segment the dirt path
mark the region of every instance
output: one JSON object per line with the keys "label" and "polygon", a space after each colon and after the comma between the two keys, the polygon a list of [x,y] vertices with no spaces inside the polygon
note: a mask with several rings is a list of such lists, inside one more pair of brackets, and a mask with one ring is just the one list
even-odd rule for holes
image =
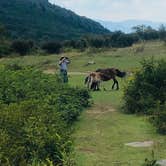
{"label": "dirt path", "polygon": [[[68,72],[69,75],[87,75],[88,73],[89,72],[85,73],[87,72]],[[49,70],[44,70],[44,73],[49,74],[55,74],[57,71],[53,69],[47,69]]]}
{"label": "dirt path", "polygon": [[91,115],[96,114],[100,114],[98,115],[102,114],[106,114],[111,113],[117,111],[117,110],[113,108],[113,107],[109,105],[105,105],[95,104],[91,109],[87,111],[87,114],[93,114]]}

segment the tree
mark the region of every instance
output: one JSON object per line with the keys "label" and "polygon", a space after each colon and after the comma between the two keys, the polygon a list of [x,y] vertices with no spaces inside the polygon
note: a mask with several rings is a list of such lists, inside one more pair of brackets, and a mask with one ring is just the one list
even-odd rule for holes
{"label": "tree", "polygon": [[62,44],[58,42],[52,41],[48,42],[47,42],[42,45],[41,48],[47,52],[48,53],[53,54],[54,53],[59,54],[60,53],[62,48]]}
{"label": "tree", "polygon": [[158,32],[159,30],[159,36],[160,40],[162,40],[166,41],[166,25],[165,27],[162,23],[162,25],[160,25]]}
{"label": "tree", "polygon": [[141,40],[144,40],[144,35],[146,28],[146,26],[144,25],[139,25],[137,26],[136,26],[132,28],[135,33],[137,33]]}
{"label": "tree", "polygon": [[32,42],[23,40],[15,40],[17,41],[13,41],[11,45],[12,50],[17,53],[21,55],[26,55],[31,49],[33,45],[32,46]]}
{"label": "tree", "polygon": [[8,41],[5,27],[1,24],[0,25],[0,57],[4,57],[4,56],[9,54],[11,50],[10,49],[10,42]]}
{"label": "tree", "polygon": [[5,27],[4,26],[0,24],[0,39],[4,36],[5,32]]}

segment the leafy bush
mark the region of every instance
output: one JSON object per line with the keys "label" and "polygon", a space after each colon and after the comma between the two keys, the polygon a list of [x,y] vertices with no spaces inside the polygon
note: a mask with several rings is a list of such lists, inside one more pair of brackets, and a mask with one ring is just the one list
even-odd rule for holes
{"label": "leafy bush", "polygon": [[160,120],[161,121],[154,124],[158,124],[157,127],[159,127],[159,131],[162,131],[162,133],[165,133],[166,129],[165,124],[166,126],[166,121],[164,117],[163,117],[165,113],[164,113],[163,109],[157,109],[164,106],[166,99],[166,61],[162,60],[163,61],[156,61],[152,60],[147,60],[143,62],[142,63],[142,69],[138,72],[136,74],[134,79],[130,81],[128,87],[126,88],[124,98],[125,102],[124,107],[126,112],[131,113],[142,113],[155,116],[155,121],[159,121]]}
{"label": "leafy bush", "polygon": [[31,163],[34,157],[40,160],[44,160],[48,158],[58,164],[62,159],[62,155],[68,147],[65,150],[65,146],[69,143],[65,126],[65,123],[61,120],[60,116],[56,110],[52,110],[49,105],[45,105],[41,102],[37,101],[26,101],[19,104],[11,104],[7,107],[5,106],[1,108],[0,117],[1,139],[3,139],[3,144],[1,144],[1,162],[8,161],[12,165],[21,165],[21,163]]}
{"label": "leafy bush", "polygon": [[154,113],[151,118],[152,124],[153,122],[156,127],[157,125],[158,132],[162,134],[166,134],[166,105],[161,105],[163,106],[158,106],[158,107]]}
{"label": "leafy bush", "polygon": [[0,70],[0,138],[0,165],[11,165],[15,166],[20,165],[32,165],[35,163],[39,165],[43,165],[49,162],[55,165],[62,165],[70,152],[72,147],[72,143],[70,140],[71,126],[77,119],[83,109],[89,105],[89,95],[86,89],[71,88],[67,85],[60,84],[57,76],[46,75],[38,71],[26,68],[16,68],[16,70],[12,70],[8,67],[1,67]]}
{"label": "leafy bush", "polygon": [[32,41],[17,40],[15,41],[13,41],[11,45],[11,47],[13,50],[15,52],[21,55],[25,55],[30,52],[30,51],[34,45]]}
{"label": "leafy bush", "polygon": [[161,165],[157,164],[157,160],[156,160],[154,155],[154,151],[152,151],[152,158],[150,159],[146,158],[145,161],[145,163],[141,166],[159,166]]}
{"label": "leafy bush", "polygon": [[11,53],[11,51],[10,44],[7,42],[0,42],[0,58],[5,56]]}
{"label": "leafy bush", "polygon": [[10,47],[10,43],[7,38],[9,38],[7,36],[7,32],[4,26],[3,25],[2,26],[0,22],[0,58],[6,56],[4,55],[8,55],[11,51]]}
{"label": "leafy bush", "polygon": [[46,51],[46,52],[51,54],[54,53],[59,54],[61,51],[62,45],[58,42],[47,42],[43,44],[41,48]]}

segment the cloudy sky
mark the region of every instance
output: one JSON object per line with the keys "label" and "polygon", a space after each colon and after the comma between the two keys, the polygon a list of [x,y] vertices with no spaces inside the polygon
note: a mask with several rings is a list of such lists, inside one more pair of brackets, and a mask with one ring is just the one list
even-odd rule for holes
{"label": "cloudy sky", "polygon": [[166,7],[166,0],[49,0],[50,2],[72,10],[78,14],[89,17],[95,19],[107,20],[114,21],[118,21],[132,19],[148,20],[166,22],[166,13],[165,15]]}

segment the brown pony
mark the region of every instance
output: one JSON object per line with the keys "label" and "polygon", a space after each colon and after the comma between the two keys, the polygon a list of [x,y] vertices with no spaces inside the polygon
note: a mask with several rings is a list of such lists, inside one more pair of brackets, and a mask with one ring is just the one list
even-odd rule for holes
{"label": "brown pony", "polygon": [[101,73],[97,72],[93,72],[89,74],[85,79],[85,84],[87,84],[88,89],[95,90],[93,91],[97,90],[101,90],[99,89],[102,78],[101,80]]}
{"label": "brown pony", "polygon": [[119,84],[116,78],[116,76],[121,77],[121,78],[125,77],[126,73],[127,72],[122,72],[119,70],[115,68],[108,68],[106,69],[99,69],[95,71],[97,72],[93,72],[88,75],[85,80],[85,84],[87,84],[89,89],[95,90],[99,90],[100,83],[103,81],[108,81],[112,79],[113,79],[114,82],[112,86],[112,88],[113,90],[116,84],[116,88],[118,91],[119,87]]}

